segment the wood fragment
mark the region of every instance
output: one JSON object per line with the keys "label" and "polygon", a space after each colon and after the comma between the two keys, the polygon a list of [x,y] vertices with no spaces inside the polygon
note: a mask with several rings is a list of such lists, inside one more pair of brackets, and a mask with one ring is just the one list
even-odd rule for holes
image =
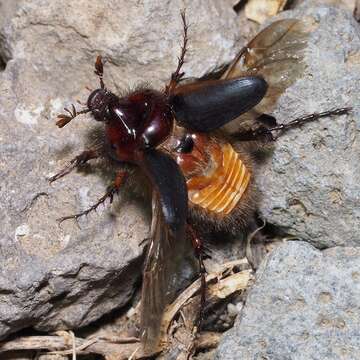
{"label": "wood fragment", "polygon": [[245,270],[243,271],[229,276],[223,279],[219,279],[217,283],[212,286],[210,286],[208,291],[210,295],[209,300],[215,302],[220,299],[224,299],[235,293],[239,291],[244,290],[248,287],[252,272],[251,270]]}
{"label": "wood fragment", "polygon": [[[6,351],[31,350],[46,350],[50,352],[50,354],[55,354],[62,355],[73,354],[73,348],[63,336],[55,336],[36,336],[20,337],[10,341],[0,342],[0,354]],[[75,337],[74,341],[76,348],[77,355],[84,354],[98,354],[103,356],[107,359],[111,359],[124,360],[128,359],[135,350],[135,349],[139,347],[139,343],[121,344],[108,343],[97,339],[91,339],[91,340]],[[137,355],[136,359],[141,359],[140,351]]]}
{"label": "wood fragment", "polygon": [[[246,288],[250,279],[251,270],[246,270],[235,274],[223,279],[227,272],[239,265],[248,264],[247,259],[240,259],[240,260],[229,262],[218,267],[217,271],[206,276],[207,290],[213,299],[207,299],[208,302],[217,301],[214,298],[222,299],[228,296],[232,292],[243,290]],[[166,309],[163,319],[164,323],[164,328],[168,329],[171,322],[179,311],[195,294],[199,292],[201,283],[200,279],[197,279],[179,295],[177,299]],[[233,285],[231,289],[230,288],[231,282]]]}
{"label": "wood fragment", "polygon": [[[176,360],[188,360],[199,350],[199,346],[202,350],[213,348],[218,342],[218,335],[209,336],[213,333],[198,333],[198,329],[194,326],[199,313],[200,293],[200,279],[198,279],[187,288],[180,295],[165,311],[163,320],[165,325],[163,330],[167,332],[168,339],[166,348],[177,349]],[[251,269],[246,269],[235,273],[234,270],[249,264],[245,258],[237,261],[224,264],[218,267],[217,271],[206,276],[207,290],[207,296],[206,300],[207,304],[214,305],[229,297],[235,293],[246,290],[251,282],[253,273]],[[171,324],[174,324],[177,314],[180,314],[178,321],[183,324],[175,330]]]}
{"label": "wood fragment", "polygon": [[197,351],[214,349],[215,348],[219,345],[220,339],[222,335],[222,333],[214,332],[202,332],[198,337],[196,340],[196,347]]}

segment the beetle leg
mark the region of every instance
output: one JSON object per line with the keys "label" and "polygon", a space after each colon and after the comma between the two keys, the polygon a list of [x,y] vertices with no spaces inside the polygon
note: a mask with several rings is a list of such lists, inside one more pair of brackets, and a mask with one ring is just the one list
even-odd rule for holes
{"label": "beetle leg", "polygon": [[188,225],[188,230],[190,234],[193,248],[195,255],[198,260],[199,266],[199,272],[201,280],[200,295],[201,296],[200,301],[199,317],[196,326],[196,331],[200,329],[204,316],[204,312],[206,300],[206,276],[207,272],[204,263],[204,259],[206,256],[202,239],[198,236],[195,231],[189,223]]}
{"label": "beetle leg", "polygon": [[50,183],[59,179],[68,174],[73,170],[79,166],[83,165],[88,161],[95,158],[99,157],[99,154],[94,150],[89,149],[91,150],[86,150],[81,153],[71,160],[70,161],[66,167],[65,167],[56,174],[48,179]]}
{"label": "beetle leg", "polygon": [[314,121],[324,117],[347,114],[353,109],[350,107],[346,107],[344,108],[340,108],[319,113],[315,113],[308,115],[303,116],[295,119],[286,124],[277,124],[276,126],[268,128],[264,126],[261,126],[255,130],[250,130],[241,132],[234,134],[235,138],[239,141],[243,141],[260,140],[264,141],[269,140],[273,141],[277,139],[273,136],[273,132],[278,131],[285,131],[291,128],[301,126],[306,123]]}
{"label": "beetle leg", "polygon": [[172,73],[171,78],[169,85],[166,86],[166,92],[167,94],[171,94],[171,93],[176,86],[184,75],[184,72],[180,72],[183,65],[185,61],[185,55],[187,51],[188,35],[188,25],[186,21],[186,17],[185,10],[181,10],[181,16],[183,24],[183,43],[182,45],[180,57],[178,58],[178,62],[177,69]]}
{"label": "beetle leg", "polygon": [[105,85],[103,79],[103,67],[104,63],[103,63],[101,55],[98,55],[95,62],[95,68],[94,73],[99,77],[100,85],[101,89],[105,89]]}
{"label": "beetle leg", "polygon": [[346,107],[344,108],[340,108],[327,111],[319,113],[315,113],[303,116],[295,119],[286,124],[278,124],[277,126],[267,129],[267,130],[271,132],[274,131],[284,131],[294,127],[300,126],[308,122],[311,122],[319,119],[323,117],[326,117],[340,115],[347,114],[353,109],[350,107]]}
{"label": "beetle leg", "polygon": [[114,183],[110,186],[104,195],[93,205],[87,209],[79,213],[63,217],[62,217],[56,220],[60,223],[61,223],[66,220],[70,219],[74,219],[76,220],[81,217],[85,215],[87,215],[91,212],[96,210],[99,206],[105,202],[107,198],[110,198],[110,205],[113,201],[113,198],[125,181],[128,173],[125,171],[119,171],[116,176]]}
{"label": "beetle leg", "polygon": [[273,135],[272,130],[262,125],[259,126],[259,127],[254,130],[250,130],[240,131],[233,134],[231,135],[238,141],[259,141],[267,143],[267,142],[274,141],[276,140],[274,136]]}

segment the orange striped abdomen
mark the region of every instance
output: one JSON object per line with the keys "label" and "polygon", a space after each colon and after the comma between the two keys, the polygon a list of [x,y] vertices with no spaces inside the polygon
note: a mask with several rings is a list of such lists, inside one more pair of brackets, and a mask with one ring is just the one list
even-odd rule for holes
{"label": "orange striped abdomen", "polygon": [[190,202],[200,207],[221,217],[231,213],[241,199],[249,184],[251,174],[243,162],[238,154],[229,143],[224,144],[213,144],[209,149],[210,159],[213,163],[204,174],[198,176],[194,176],[188,179],[187,183]]}
{"label": "orange striped abdomen", "polygon": [[186,177],[190,204],[196,205],[219,217],[229,215],[237,205],[248,187],[251,175],[249,170],[244,163],[238,154],[229,143],[220,143],[210,138],[204,134],[193,133],[194,147],[190,153],[184,154],[177,154],[176,159]]}

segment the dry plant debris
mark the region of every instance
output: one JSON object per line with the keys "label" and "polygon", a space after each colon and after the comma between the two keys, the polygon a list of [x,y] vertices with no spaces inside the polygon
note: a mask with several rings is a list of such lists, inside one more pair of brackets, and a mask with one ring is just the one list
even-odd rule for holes
{"label": "dry plant debris", "polygon": [[[102,356],[107,360],[122,360],[129,359],[136,360],[148,358],[142,352],[139,339],[135,337],[93,336],[85,338],[76,337],[72,331],[60,331],[50,336],[29,336],[19,337],[9,341],[0,342],[0,352],[23,350],[38,350],[48,354],[69,355],[71,359],[76,360],[77,355],[90,354],[97,354]],[[175,301],[166,309],[164,316],[164,330],[163,353],[172,353],[176,348],[177,354],[175,360],[189,359],[197,351],[215,348],[218,344],[221,334],[217,332],[199,332],[194,325],[199,312],[200,291],[200,279],[197,279],[177,297]],[[212,307],[237,293],[245,291],[249,286],[253,278],[253,273],[250,268],[240,271],[245,267],[250,267],[246,259],[226,263],[218,267],[217,271],[207,275],[206,279],[207,289],[207,304]],[[135,310],[133,317],[137,315]]]}
{"label": "dry plant debris", "polygon": [[245,14],[247,18],[261,24],[265,22],[269,18],[277,14],[283,10],[288,0],[249,0],[245,7]]}

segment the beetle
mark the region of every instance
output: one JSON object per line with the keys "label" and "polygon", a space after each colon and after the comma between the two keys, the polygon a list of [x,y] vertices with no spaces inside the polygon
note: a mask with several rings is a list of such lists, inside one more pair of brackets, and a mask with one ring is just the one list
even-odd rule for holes
{"label": "beetle", "polygon": [[[268,115],[281,93],[293,82],[303,69],[302,57],[308,34],[303,23],[295,19],[278,20],[263,30],[241,50],[219,79],[187,81],[181,71],[187,49],[188,29],[184,12],[181,12],[184,29],[183,42],[177,68],[165,88],[159,91],[149,87],[137,89],[121,97],[106,89],[103,78],[103,62],[101,56],[96,57],[95,74],[99,77],[100,87],[90,93],[85,109],[78,111],[74,105],[58,116],[57,126],[61,128],[81,114],[90,113],[95,120],[104,124],[106,153],[120,164],[129,163],[135,165],[145,174],[153,189],[153,211],[150,238],[143,277],[141,328],[145,352],[153,352],[160,348],[159,341],[163,338],[162,315],[165,308],[174,298],[173,278],[179,271],[184,256],[188,247],[187,234],[190,238],[198,261],[202,282],[202,307],[205,300],[205,284],[204,251],[197,224],[204,227],[236,233],[246,227],[256,208],[257,197],[253,177],[254,162],[251,153],[251,147],[273,142],[277,133],[326,116],[346,114],[351,108],[342,108],[304,116],[283,124],[278,124],[272,116]],[[96,204],[80,213],[64,217],[58,220],[76,219],[94,210],[107,199],[111,200],[131,175],[125,170],[120,168],[112,185]],[[50,178],[51,183],[92,159],[103,156],[98,148],[86,150],[70,161],[69,165]],[[224,128],[232,123],[241,125],[236,131]]]}

